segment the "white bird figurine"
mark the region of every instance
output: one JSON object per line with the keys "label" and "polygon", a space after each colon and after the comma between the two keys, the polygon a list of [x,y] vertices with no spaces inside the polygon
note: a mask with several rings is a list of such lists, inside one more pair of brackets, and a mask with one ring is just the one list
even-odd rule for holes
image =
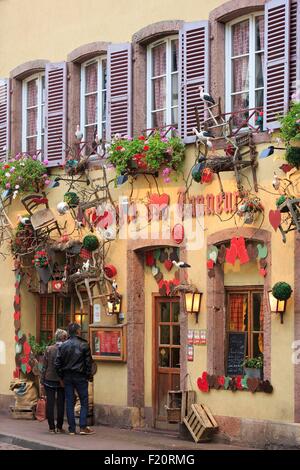
{"label": "white bird figurine", "polygon": [[88,258],[87,261],[83,263],[82,267],[82,271],[88,271],[90,266],[90,261]]}
{"label": "white bird figurine", "polygon": [[208,104],[213,105],[215,104],[215,102],[213,98],[209,93],[205,92],[202,86],[199,87],[200,95],[201,100],[202,100]]}
{"label": "white bird figurine", "polygon": [[116,284],[116,280],[113,280],[112,285],[113,290],[116,291],[118,287],[117,282]]}
{"label": "white bird figurine", "polygon": [[195,128],[192,129],[192,130],[195,135],[196,135],[199,140],[206,141],[209,139],[214,138],[214,135],[209,131],[199,131]]}
{"label": "white bird figurine", "polygon": [[25,225],[30,223],[30,218],[25,216],[18,215],[18,220],[21,224]]}
{"label": "white bird figurine", "polygon": [[272,184],[274,189],[277,190],[279,189],[280,185],[280,179],[276,173],[274,171],[274,174]]}
{"label": "white bird figurine", "polygon": [[78,141],[81,141],[83,137],[83,134],[81,130],[80,131],[80,127],[78,124],[76,128],[75,136]]}
{"label": "white bird figurine", "polygon": [[192,266],[190,265],[189,264],[182,261],[175,262],[177,261],[173,260],[172,262],[174,266],[175,265],[178,268],[189,268]]}

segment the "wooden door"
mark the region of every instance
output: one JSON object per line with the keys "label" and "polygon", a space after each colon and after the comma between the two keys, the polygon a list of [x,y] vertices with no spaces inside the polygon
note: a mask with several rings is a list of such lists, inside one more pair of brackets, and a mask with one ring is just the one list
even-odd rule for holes
{"label": "wooden door", "polygon": [[154,396],[153,398],[155,422],[159,421],[163,422],[167,420],[167,416],[165,406],[167,402],[167,392],[171,390],[180,390],[180,326],[179,322],[180,306],[180,302],[178,297],[169,298],[167,297],[155,297],[154,334],[154,375],[153,379],[154,387]]}

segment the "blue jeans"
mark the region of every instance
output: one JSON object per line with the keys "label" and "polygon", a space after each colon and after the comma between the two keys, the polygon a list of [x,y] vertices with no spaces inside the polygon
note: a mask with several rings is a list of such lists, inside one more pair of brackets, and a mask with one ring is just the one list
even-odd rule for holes
{"label": "blue jeans", "polygon": [[65,396],[66,402],[66,407],[67,417],[69,428],[69,432],[75,432],[76,428],[75,415],[74,411],[75,401],[75,390],[77,391],[80,401],[80,418],[79,422],[80,428],[84,428],[87,426],[88,406],[88,381],[84,377],[80,378],[70,377],[64,377]]}

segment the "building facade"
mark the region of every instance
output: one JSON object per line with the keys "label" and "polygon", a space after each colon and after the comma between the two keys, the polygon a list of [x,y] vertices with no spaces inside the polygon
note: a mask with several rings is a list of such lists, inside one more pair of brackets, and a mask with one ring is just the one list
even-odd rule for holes
{"label": "building facade", "polygon": [[[55,256],[65,256],[66,247],[57,255],[59,243],[80,243],[91,227],[98,237],[108,241],[104,264],[122,297],[120,314],[108,315],[100,297],[89,301],[86,289],[82,289],[83,309],[74,287],[62,293],[54,284],[64,279],[53,276],[33,287],[35,276],[26,256],[12,257],[3,223],[0,265],[0,403],[6,409],[12,398],[8,389],[13,376],[31,376],[31,367],[24,346],[30,333],[40,341],[48,341],[58,327],[65,327],[70,320],[81,322],[83,334],[91,343],[97,367],[94,383],[95,418],[98,423],[138,427],[167,427],[167,392],[171,390],[195,390],[197,402],[209,405],[223,435],[238,441],[247,440],[254,445],[265,445],[257,436],[265,434],[270,445],[284,445],[288,438],[296,447],[299,437],[300,407],[300,366],[297,360],[297,343],[300,339],[300,298],[298,294],[300,239],[295,222],[282,236],[279,226],[294,220],[285,221],[275,203],[281,195],[287,196],[285,178],[291,180],[292,196],[297,197],[297,170],[285,167],[285,143],[278,141],[280,129],[278,116],[287,113],[291,101],[297,97],[297,83],[300,79],[300,1],[277,0],[213,1],[208,5],[190,0],[184,3],[152,0],[142,9],[139,1],[83,2],[46,2],[9,0],[0,4],[0,105],[0,160],[9,173],[16,155],[34,155],[45,164],[46,177],[60,186],[46,188],[47,204],[60,228],[49,236],[56,245]],[[115,169],[105,163],[109,150],[101,143],[110,143],[116,134],[147,137],[154,128],[160,129],[162,139],[168,139],[175,128],[185,146],[184,174],[173,180],[174,167],[158,175],[140,171],[111,185],[105,199],[116,204],[119,230],[115,237],[107,233],[110,223],[100,224],[107,212],[91,212],[92,224],[80,227],[77,209],[58,214],[57,206],[72,189],[70,182],[75,173],[66,171],[66,162],[88,152],[91,156],[84,173],[91,178],[103,177],[102,166],[106,167],[106,182],[115,179]],[[270,306],[269,292],[276,282],[287,282],[293,290],[282,319]],[[26,211],[19,195],[15,198],[7,185],[5,197],[12,196],[6,210],[15,237],[15,229]],[[257,381],[246,378],[241,362],[246,357],[263,357],[263,376]],[[199,316],[188,313],[184,300],[187,287],[195,286],[202,295]],[[207,177],[198,182],[191,174],[201,157],[209,161]],[[213,96],[217,106],[210,111],[199,95],[200,86]],[[194,130],[211,130],[214,136],[209,142],[197,139]],[[258,158],[270,146],[274,147],[272,157]],[[120,229],[120,215],[126,216],[126,233]],[[151,202],[157,207],[156,219],[148,213]],[[105,200],[97,196],[97,204],[86,206],[89,211]],[[188,268],[176,268],[179,260],[189,264]],[[241,204],[250,204],[248,219]],[[88,189],[83,181],[79,198]],[[234,158],[248,163],[236,167]],[[44,240],[36,249],[46,248],[48,242]],[[165,206],[169,206],[171,217],[167,219]],[[139,220],[144,207],[147,216]]]}

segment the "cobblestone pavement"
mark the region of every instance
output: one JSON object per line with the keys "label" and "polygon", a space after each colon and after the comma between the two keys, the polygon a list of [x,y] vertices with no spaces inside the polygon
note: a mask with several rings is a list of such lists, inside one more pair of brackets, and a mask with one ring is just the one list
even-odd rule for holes
{"label": "cobblestone pavement", "polygon": [[5,450],[31,450],[29,449],[28,449],[21,447],[6,443],[2,442],[0,442],[0,451]]}

